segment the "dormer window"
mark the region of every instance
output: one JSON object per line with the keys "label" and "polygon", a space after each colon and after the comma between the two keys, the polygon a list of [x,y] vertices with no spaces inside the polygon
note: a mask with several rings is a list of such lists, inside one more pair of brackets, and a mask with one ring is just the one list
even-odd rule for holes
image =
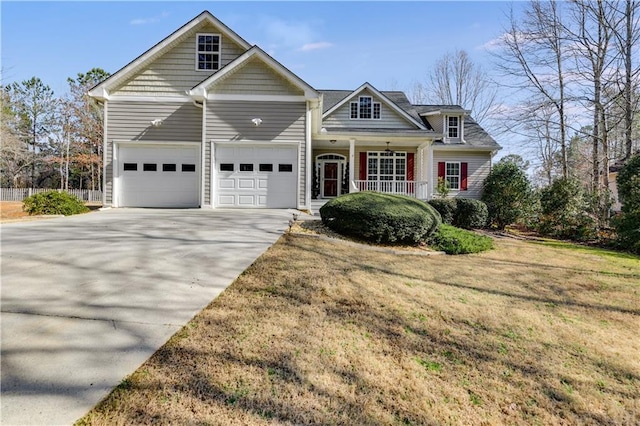
{"label": "dormer window", "polygon": [[449,116],[448,119],[448,137],[451,138],[459,138],[459,117],[457,116]]}
{"label": "dormer window", "polygon": [[381,119],[381,104],[378,102],[373,102],[373,98],[369,96],[361,96],[357,102],[350,102],[350,119]]}
{"label": "dormer window", "polygon": [[214,34],[205,34],[201,33],[197,34],[196,43],[196,70],[201,70],[205,71],[216,70],[220,69],[220,53],[221,39],[220,35]]}

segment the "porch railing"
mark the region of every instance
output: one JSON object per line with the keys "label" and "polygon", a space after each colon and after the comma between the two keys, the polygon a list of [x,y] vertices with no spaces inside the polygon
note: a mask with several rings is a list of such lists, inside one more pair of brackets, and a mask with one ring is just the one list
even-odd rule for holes
{"label": "porch railing", "polygon": [[425,200],[427,197],[427,181],[388,181],[366,180],[356,180],[354,181],[355,188],[359,191],[372,191],[393,194],[405,195]]}

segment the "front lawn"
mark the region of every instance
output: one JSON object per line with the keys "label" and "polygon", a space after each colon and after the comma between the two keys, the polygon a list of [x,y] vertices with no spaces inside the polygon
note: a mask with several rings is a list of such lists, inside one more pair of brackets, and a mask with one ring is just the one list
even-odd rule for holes
{"label": "front lawn", "polygon": [[304,236],[285,235],[229,287],[78,424],[343,424],[347,425],[410,424],[640,424],[640,258],[586,248],[503,239],[495,240],[495,250],[475,255],[449,256],[397,256]]}

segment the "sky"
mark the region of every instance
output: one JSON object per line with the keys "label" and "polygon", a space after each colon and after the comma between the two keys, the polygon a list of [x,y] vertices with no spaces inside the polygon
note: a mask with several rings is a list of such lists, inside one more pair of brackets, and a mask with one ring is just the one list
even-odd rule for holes
{"label": "sky", "polygon": [[354,89],[367,81],[382,90],[408,89],[415,81],[425,81],[428,69],[449,50],[464,49],[480,64],[490,60],[484,46],[500,35],[511,3],[501,2],[243,2],[37,2],[1,1],[1,37],[2,84],[37,76],[58,93],[66,91],[66,79],[97,66],[113,73],[206,9],[250,43],[258,45],[316,89]]}
{"label": "sky", "polygon": [[67,79],[96,67],[114,73],[206,9],[251,44],[256,44],[316,89],[355,89],[367,81],[380,90],[399,90],[410,91],[416,82],[426,82],[429,68],[445,54],[457,49],[466,51],[474,62],[490,71],[492,58],[486,49],[502,34],[510,7],[518,8],[518,3],[495,1],[321,2],[157,1],[133,2],[99,1],[41,2],[3,0],[0,5],[2,85],[37,76],[59,96],[67,92]]}

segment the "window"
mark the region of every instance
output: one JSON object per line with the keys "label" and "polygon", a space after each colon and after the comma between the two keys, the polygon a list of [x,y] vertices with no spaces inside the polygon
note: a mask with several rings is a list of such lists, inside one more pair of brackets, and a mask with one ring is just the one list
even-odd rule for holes
{"label": "window", "polygon": [[460,190],[460,163],[454,162],[447,162],[445,170],[445,178],[448,183],[451,190]]}
{"label": "window", "polygon": [[406,181],[406,152],[389,152],[385,151],[379,152],[370,152],[367,153],[367,160],[368,171],[367,180],[394,181]]}
{"label": "window", "polygon": [[272,172],[273,170],[273,164],[259,164],[259,171],[264,172]]}
{"label": "window", "polygon": [[278,172],[292,172],[293,170],[293,165],[291,164],[279,164]]}
{"label": "window", "polygon": [[219,169],[220,167],[220,171],[234,172],[234,164],[232,163],[221,163]]}
{"label": "window", "polygon": [[143,171],[157,171],[157,164],[153,163],[144,163],[143,166]]}
{"label": "window", "polygon": [[195,164],[182,164],[181,170],[183,171],[181,172],[195,172],[196,170]]}
{"label": "window", "polygon": [[197,34],[196,45],[196,70],[218,70],[220,67],[220,36],[213,34]]}
{"label": "window", "polygon": [[124,163],[123,167],[124,171],[137,171],[137,163]]}
{"label": "window", "polygon": [[241,163],[239,167],[239,171],[244,172],[252,172],[254,169],[254,165],[250,163]]}
{"label": "window", "polygon": [[175,172],[176,170],[176,164],[163,164],[162,169],[163,172]]}
{"label": "window", "polygon": [[451,138],[458,138],[459,136],[459,117],[455,116],[452,116],[448,117],[448,137]]}
{"label": "window", "polygon": [[360,96],[358,102],[350,102],[350,119],[380,119],[381,115],[381,104],[378,102],[373,102],[372,97],[368,96]]}

